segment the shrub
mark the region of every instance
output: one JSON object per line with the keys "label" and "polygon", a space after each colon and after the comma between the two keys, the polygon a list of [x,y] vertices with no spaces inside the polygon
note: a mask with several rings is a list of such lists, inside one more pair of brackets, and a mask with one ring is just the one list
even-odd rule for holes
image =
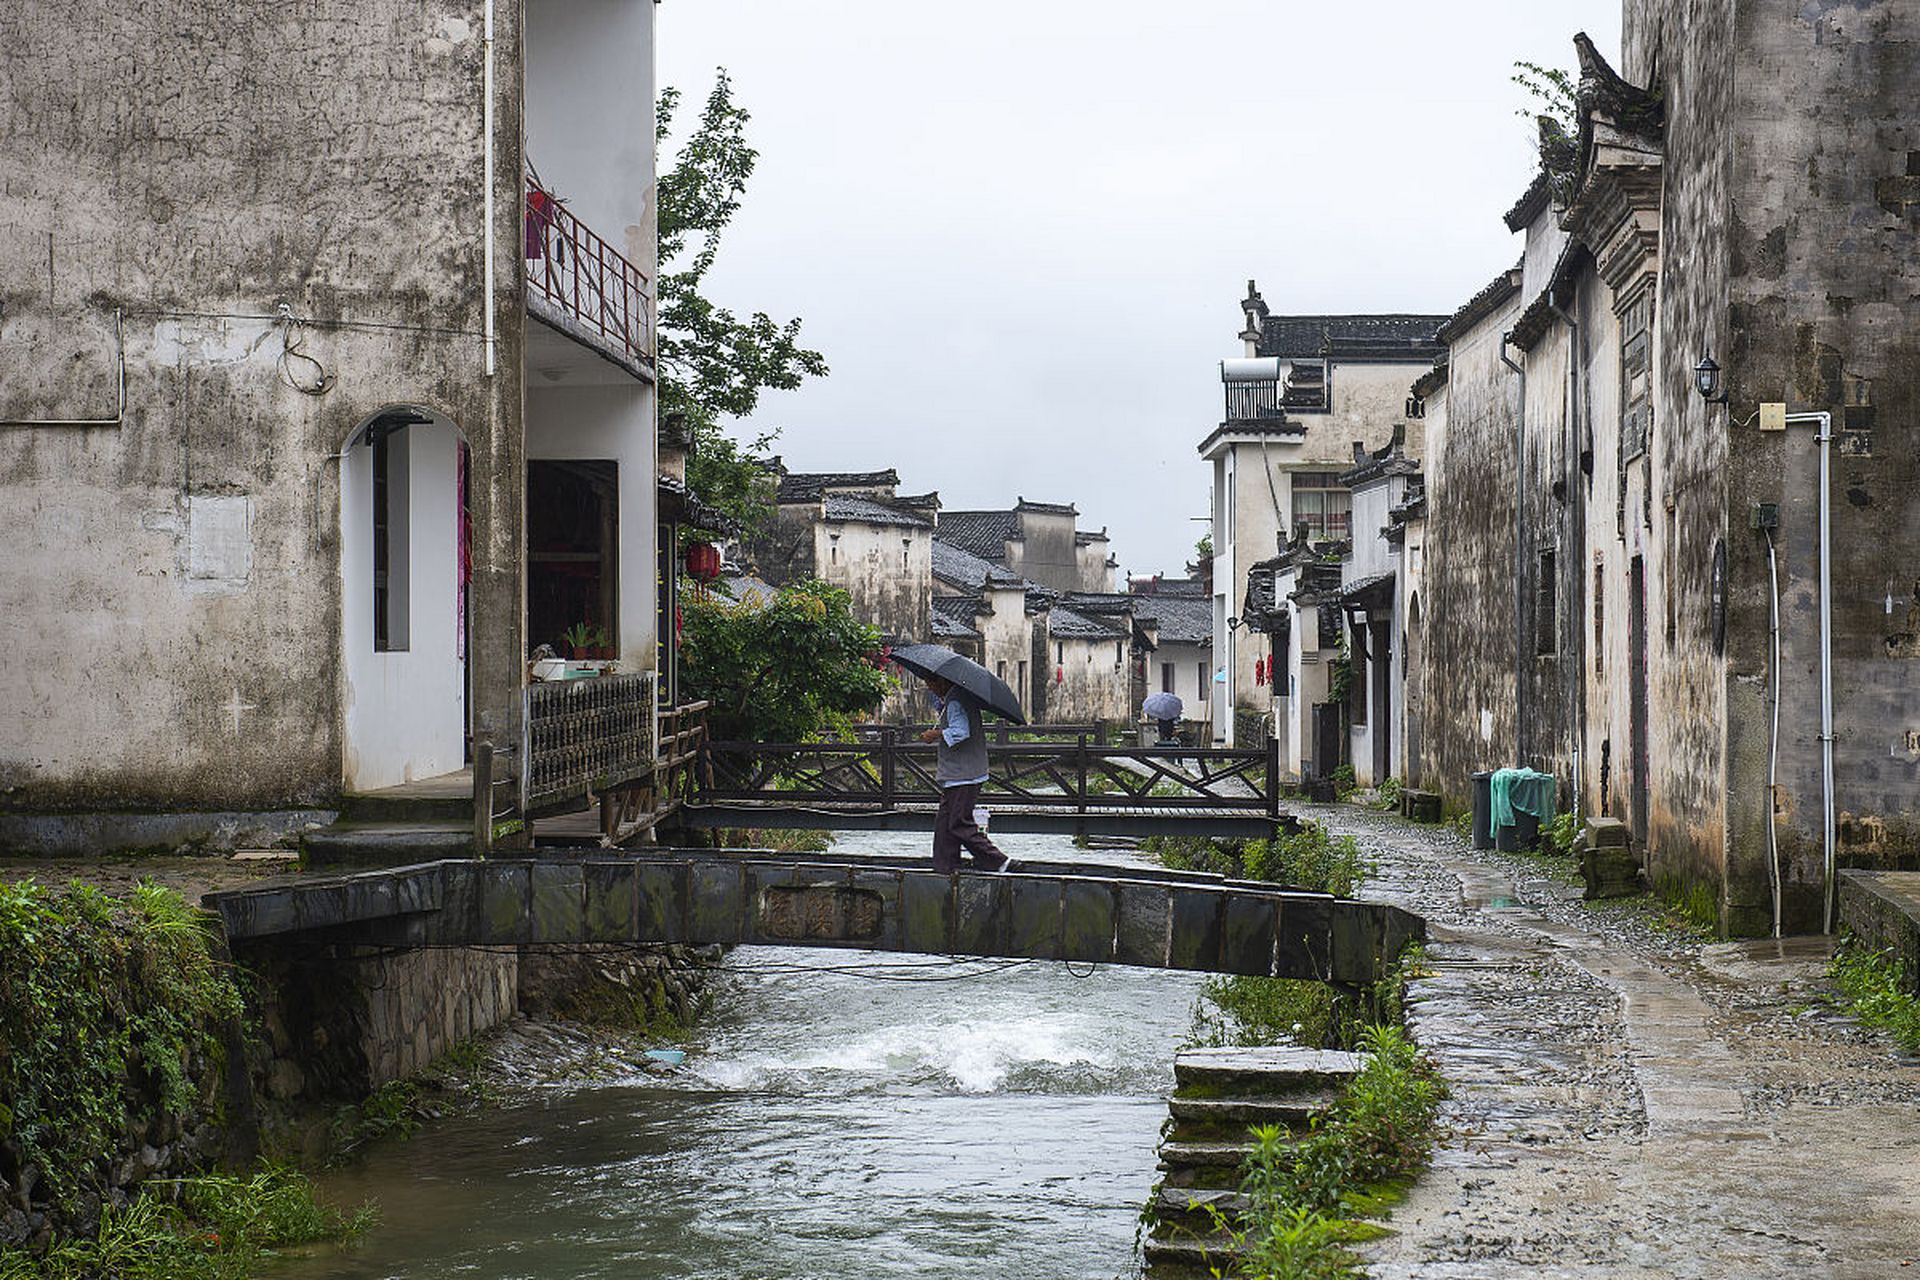
{"label": "shrub", "polygon": [[1343,801],[1350,797],[1357,788],[1355,773],[1351,764],[1341,764],[1332,770],[1330,778],[1334,785],[1336,796]]}
{"label": "shrub", "polygon": [[228,969],[214,957],[206,920],[177,894],[145,882],[121,900],[76,880],[58,891],[27,881],[0,885],[0,1133],[19,1146],[23,1159],[40,1165],[56,1203],[64,1207],[97,1176],[98,1165],[119,1150],[130,1121],[143,1125],[164,1116],[186,1116],[200,1101],[195,1076],[210,1076],[223,1058],[219,1029],[241,1012],[241,997]]}
{"label": "shrub", "polygon": [[1844,996],[1847,1009],[1865,1025],[1886,1030],[1902,1048],[1920,1053],[1920,1001],[1904,983],[1901,967],[1889,950],[1870,950],[1851,937],[1843,942],[1830,962],[1829,972]]}

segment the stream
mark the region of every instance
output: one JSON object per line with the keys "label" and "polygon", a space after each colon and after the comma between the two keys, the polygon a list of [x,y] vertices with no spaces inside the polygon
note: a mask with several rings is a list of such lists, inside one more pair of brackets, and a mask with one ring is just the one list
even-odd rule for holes
{"label": "stream", "polygon": [[[377,1201],[382,1220],[356,1248],[287,1266],[288,1280],[588,1280],[810,1280],[915,1277],[919,1280],[1108,1280],[1136,1274],[1135,1227],[1152,1182],[1175,1049],[1187,1032],[1201,977],[1184,973],[810,949],[742,948],[729,954],[708,1015],[684,1045],[686,1062],[669,1075],[625,1071],[600,1080],[529,1087],[478,1113],[422,1127],[410,1141],[385,1143],[323,1185],[336,1202]],[[1077,852],[1065,837],[1004,836],[999,843],[1016,857],[1121,862],[1130,854]],[[926,836],[855,832],[836,841],[835,852],[892,855],[922,852]]]}

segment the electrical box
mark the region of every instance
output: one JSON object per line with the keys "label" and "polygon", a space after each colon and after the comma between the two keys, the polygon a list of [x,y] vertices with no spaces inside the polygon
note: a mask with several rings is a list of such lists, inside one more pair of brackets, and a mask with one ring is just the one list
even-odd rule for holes
{"label": "electrical box", "polygon": [[1779,509],[1777,503],[1759,503],[1752,506],[1750,512],[1750,527],[1754,530],[1770,530],[1779,528]]}
{"label": "electrical box", "polygon": [[1762,431],[1784,431],[1786,427],[1786,404],[1782,402],[1762,402],[1759,407],[1758,429]]}

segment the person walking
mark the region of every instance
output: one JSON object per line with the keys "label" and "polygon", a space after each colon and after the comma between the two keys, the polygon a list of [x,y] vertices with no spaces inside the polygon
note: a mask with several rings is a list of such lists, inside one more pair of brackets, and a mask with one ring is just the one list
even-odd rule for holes
{"label": "person walking", "polygon": [[934,697],[938,724],[922,733],[919,740],[937,745],[936,781],[942,792],[935,819],[932,862],[935,872],[950,873],[960,869],[962,848],[985,871],[1006,871],[1014,861],[1000,850],[974,821],[974,811],[988,774],[987,746],[980,709],[967,695],[940,676],[926,676],[926,682]]}

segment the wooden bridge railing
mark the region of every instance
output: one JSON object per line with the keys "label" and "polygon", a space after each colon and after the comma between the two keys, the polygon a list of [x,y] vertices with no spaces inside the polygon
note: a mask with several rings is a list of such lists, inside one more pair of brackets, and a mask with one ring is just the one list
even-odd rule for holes
{"label": "wooden bridge railing", "polygon": [[[989,778],[982,791],[981,802],[997,809],[1143,810],[1205,810],[1279,816],[1278,749],[1152,748],[1095,745],[1082,735],[1072,742],[995,744],[989,746]],[[938,801],[934,748],[891,728],[874,741],[805,743],[714,742],[707,744],[700,801],[722,803],[851,804],[880,810]]]}

